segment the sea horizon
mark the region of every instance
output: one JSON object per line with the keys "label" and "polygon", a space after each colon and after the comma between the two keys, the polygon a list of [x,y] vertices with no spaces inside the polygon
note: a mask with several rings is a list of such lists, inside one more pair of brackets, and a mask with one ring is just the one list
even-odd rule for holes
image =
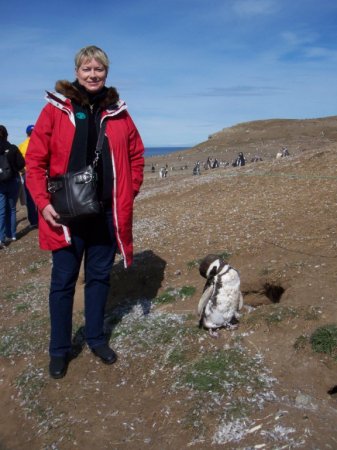
{"label": "sea horizon", "polygon": [[145,147],[145,157],[148,157],[159,156],[175,152],[182,151],[192,148],[193,147],[187,146],[161,146],[163,147],[157,146],[159,147]]}

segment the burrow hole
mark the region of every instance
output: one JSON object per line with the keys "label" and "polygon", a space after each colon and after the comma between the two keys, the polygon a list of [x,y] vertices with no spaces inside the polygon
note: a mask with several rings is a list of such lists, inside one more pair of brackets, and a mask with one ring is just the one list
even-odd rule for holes
{"label": "burrow hole", "polygon": [[281,286],[280,286],[267,283],[264,286],[264,293],[269,300],[273,303],[280,303],[281,299],[282,296],[285,291],[285,289]]}
{"label": "burrow hole", "polygon": [[328,394],[332,396],[336,396],[337,394],[337,385],[335,385],[335,386],[331,388],[328,392]]}

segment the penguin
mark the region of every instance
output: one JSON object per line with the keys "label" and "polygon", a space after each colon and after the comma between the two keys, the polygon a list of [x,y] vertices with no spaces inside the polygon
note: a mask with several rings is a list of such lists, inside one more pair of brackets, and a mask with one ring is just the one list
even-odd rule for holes
{"label": "penguin", "polygon": [[240,316],[239,311],[243,305],[243,297],[240,288],[240,277],[238,271],[218,256],[210,254],[206,256],[201,262],[199,266],[199,274],[207,280],[201,297],[198,305],[199,327],[208,329],[211,335],[216,337],[218,328],[235,328],[238,322]]}

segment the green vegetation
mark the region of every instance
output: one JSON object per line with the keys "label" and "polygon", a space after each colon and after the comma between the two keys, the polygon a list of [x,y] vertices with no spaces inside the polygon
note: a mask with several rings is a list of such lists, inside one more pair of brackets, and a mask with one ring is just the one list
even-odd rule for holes
{"label": "green vegetation", "polygon": [[231,257],[231,254],[226,251],[223,251],[225,252],[219,254],[218,257],[219,255],[220,259],[227,260]]}
{"label": "green vegetation", "polygon": [[192,286],[184,286],[180,289],[179,296],[182,297],[189,297],[193,296],[196,290],[196,288]]}
{"label": "green vegetation", "polygon": [[321,327],[315,330],[311,336],[310,341],[312,348],[314,352],[323,353],[331,356],[337,360],[337,325],[333,324],[329,324]]}
{"label": "green vegetation", "polygon": [[258,308],[248,316],[243,319],[247,324],[252,325],[260,325],[263,320],[268,326],[276,325],[286,320],[291,320],[295,318],[300,317],[300,311],[293,307],[289,307],[283,306],[279,304],[262,306]]}
{"label": "green vegetation", "polygon": [[47,318],[35,317],[33,314],[29,319],[12,328],[2,331],[0,335],[0,356],[7,357],[11,357],[19,355],[29,355],[45,349],[48,341],[48,324],[49,322]]}
{"label": "green vegetation", "polygon": [[302,335],[300,335],[296,340],[294,344],[294,347],[296,351],[304,349],[307,345],[309,341],[309,340],[308,336]]}
{"label": "green vegetation", "polygon": [[188,410],[183,422],[186,427],[193,428],[200,438],[207,432],[214,421],[221,427],[221,423],[227,423],[238,419],[243,420],[256,409],[258,403],[262,405],[271,393],[271,387],[275,380],[270,377],[267,370],[263,365],[263,361],[259,355],[251,355],[240,346],[235,346],[225,349],[213,349],[200,354],[194,360],[186,361],[180,368],[180,373],[175,388],[180,390],[188,388],[191,407]]}
{"label": "green vegetation", "polygon": [[[153,384],[164,373],[168,383],[167,389],[172,392],[183,392],[188,398],[186,402],[186,413],[181,419],[182,425],[193,429],[200,436],[209,429],[211,416],[215,421],[243,418],[256,408],[257,404],[261,405],[270,394],[273,381],[260,355],[251,354],[238,343],[239,337],[230,337],[225,349],[219,348],[199,330],[194,316],[156,312],[145,315],[140,312],[140,308],[135,305],[133,311],[125,304],[125,314],[121,310],[119,322],[112,319],[113,327],[111,338],[116,351],[132,349],[132,358],[135,355],[143,361],[148,361],[149,364],[144,364],[144,370],[149,372],[142,375],[147,379],[150,373]],[[198,342],[204,342],[201,346]]]}
{"label": "green vegetation", "polygon": [[190,270],[194,268],[198,268],[200,264],[201,260],[202,259],[198,259],[190,261],[187,264],[187,268]]}
{"label": "green vegetation", "polygon": [[227,393],[230,391],[241,389],[245,389],[253,384],[255,388],[261,388],[264,384],[257,374],[257,370],[259,365],[258,361],[248,357],[241,349],[231,348],[230,349],[217,351],[204,355],[192,364],[188,366],[188,368],[183,377],[183,382],[195,390],[208,392]]}
{"label": "green vegetation", "polygon": [[[149,309],[149,305],[146,301],[135,303],[125,303],[115,310],[107,320],[113,345],[117,352],[123,354],[125,359],[136,358],[142,362],[141,380],[150,380],[154,384],[162,381],[165,373],[165,389],[167,393],[181,391],[186,398],[186,409],[180,419],[182,426],[192,427],[199,436],[210,431],[210,418],[216,422],[245,417],[256,408],[257,404],[262,405],[270,390],[272,381],[259,355],[251,355],[238,344],[239,337],[230,337],[225,350],[217,346],[198,328],[195,316],[190,314],[171,314]],[[44,390],[48,377],[45,369],[41,369],[41,363],[36,362],[37,368],[30,364],[16,380],[15,385],[23,410],[37,420],[39,429],[43,432],[61,423],[64,427],[65,437],[69,431],[59,410],[49,405]],[[22,323],[3,332],[1,336],[0,355],[7,357],[36,354],[44,350],[48,339],[48,320],[46,312],[36,307]],[[184,286],[180,288],[166,290],[164,294],[176,300],[185,298],[194,294],[196,289],[192,286]],[[83,312],[74,313],[74,328],[81,339],[81,325],[83,321]],[[17,311],[26,311],[27,298],[18,296],[15,305]],[[44,292],[32,291],[36,305],[44,300]],[[125,372],[123,383],[134,382]]]}
{"label": "green vegetation", "polygon": [[122,337],[130,342],[132,346],[136,346],[140,348],[156,347],[165,344],[170,344],[175,343],[180,350],[184,337],[194,335],[199,332],[199,331],[196,325],[190,326],[178,326],[183,321],[185,321],[185,317],[168,314],[154,314],[147,316],[142,316],[136,320],[133,321],[132,326],[122,320],[115,326],[112,332],[111,339],[113,340],[118,337]]}
{"label": "green vegetation", "polygon": [[170,303],[174,302],[177,296],[178,296],[178,292],[176,289],[172,288],[167,288],[165,291],[154,299],[154,303],[159,304],[163,304]]}
{"label": "green vegetation", "polygon": [[187,352],[182,350],[179,348],[175,348],[169,353],[168,358],[168,363],[173,366],[177,366],[178,365],[180,366],[187,362],[188,358]]}
{"label": "green vegetation", "polygon": [[17,304],[15,308],[18,313],[21,312],[25,312],[29,310],[29,304],[27,302],[23,303]]}
{"label": "green vegetation", "polygon": [[46,259],[40,259],[42,260],[35,261],[30,264],[27,269],[29,273],[34,273],[39,272],[37,271],[49,261]]}
{"label": "green vegetation", "polygon": [[314,320],[318,320],[321,314],[321,309],[320,307],[310,306],[308,310],[304,313],[304,319],[309,321]]}
{"label": "green vegetation", "polygon": [[[49,398],[45,396],[44,389],[48,384],[47,377],[44,369],[35,367],[32,364],[28,364],[24,371],[16,378],[15,385],[20,406],[27,416],[34,419],[37,434],[47,434],[50,430],[58,428],[64,419],[64,414],[57,411],[55,407],[55,402],[51,402]],[[62,440],[69,439],[70,434],[69,425],[69,416],[68,420],[63,422],[62,427]],[[49,447],[48,443],[45,448],[55,449],[60,447],[51,444]]]}
{"label": "green vegetation", "polygon": [[287,320],[295,318],[299,316],[299,314],[296,308],[279,306],[278,308],[273,308],[273,309],[270,313],[265,319],[268,325],[275,324],[276,324],[285,320]]}
{"label": "green vegetation", "polygon": [[46,380],[43,371],[40,369],[34,368],[30,364],[24,372],[19,375],[19,377],[15,380],[15,384],[18,391],[21,402],[24,408],[29,414],[34,413],[41,418],[46,419],[47,414],[44,408],[42,408],[39,399],[43,388],[46,384]]}
{"label": "green vegetation", "polygon": [[9,291],[4,294],[4,298],[9,302],[13,302],[19,298],[20,297],[26,296],[30,294],[34,291],[35,287],[36,286],[32,283],[28,283],[28,284],[13,291]]}
{"label": "green vegetation", "polygon": [[173,287],[168,288],[160,295],[154,299],[154,303],[157,304],[165,304],[174,302],[175,300],[193,296],[196,290],[196,288],[192,286],[184,286],[181,288],[171,288]]}
{"label": "green vegetation", "polygon": [[35,283],[33,279],[30,279],[29,283],[19,286],[15,290],[11,289],[5,293],[4,298],[8,302],[7,313],[10,316],[20,315],[18,319],[18,323],[14,326],[3,324],[0,331],[0,356],[11,358],[20,355],[31,355],[45,349],[48,341],[49,328],[48,309],[48,303],[46,299],[48,295],[48,286],[43,283]]}

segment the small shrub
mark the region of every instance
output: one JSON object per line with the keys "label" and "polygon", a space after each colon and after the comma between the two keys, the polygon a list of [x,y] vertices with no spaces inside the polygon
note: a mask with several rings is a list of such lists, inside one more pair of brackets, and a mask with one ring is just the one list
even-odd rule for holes
{"label": "small shrub", "polygon": [[292,319],[298,317],[299,315],[297,310],[291,307],[275,307],[265,319],[266,323],[270,325],[279,323],[285,320]]}
{"label": "small shrub", "polygon": [[30,363],[27,368],[15,379],[15,387],[17,388],[19,397],[21,401],[21,405],[28,415],[36,414],[37,417],[46,421],[48,417],[47,409],[41,406],[41,393],[46,384],[46,378],[43,370],[32,365]]}
{"label": "small shrub", "polygon": [[34,291],[35,287],[33,283],[28,283],[28,284],[22,287],[20,287],[16,290],[14,291],[10,291],[5,293],[4,297],[8,302],[12,302],[16,300],[20,297],[25,296],[30,294]]}
{"label": "small shrub", "polygon": [[182,297],[189,297],[193,296],[196,290],[196,288],[192,286],[184,286],[180,289],[179,296]]}
{"label": "small shrub", "polygon": [[177,294],[177,290],[173,288],[168,288],[161,294],[154,299],[154,303],[159,304],[164,304],[171,303],[174,301],[175,301]]}
{"label": "small shrub", "polygon": [[220,259],[227,260],[230,258],[231,254],[226,251],[224,251],[224,252],[218,255]]}
{"label": "small shrub", "polygon": [[185,352],[178,348],[174,348],[170,353],[168,357],[168,361],[171,365],[176,366],[186,363],[187,357],[186,352]]}
{"label": "small shrub", "polygon": [[21,355],[31,355],[39,351],[43,351],[48,341],[48,324],[49,320],[46,318],[36,317],[32,314],[28,320],[16,326],[3,331],[0,334],[0,356],[5,357],[11,357]]}
{"label": "small shrub", "polygon": [[195,292],[196,288],[192,286],[184,286],[181,288],[170,288],[166,289],[163,293],[154,299],[154,303],[157,304],[165,304],[174,302],[177,298],[184,298],[192,296]]}
{"label": "small shrub", "polygon": [[259,364],[258,361],[248,357],[242,350],[233,348],[225,351],[216,351],[202,357],[189,366],[188,370],[183,378],[183,382],[195,390],[199,391],[227,393],[236,389],[244,389],[248,387],[254,385],[255,389],[263,387],[263,381],[259,378],[258,371]]}
{"label": "small shrub", "polygon": [[28,310],[29,310],[29,304],[27,303],[21,303],[17,305],[16,306],[15,308],[17,312],[24,312]]}
{"label": "small shrub", "polygon": [[201,260],[200,259],[196,259],[196,260],[189,261],[187,264],[187,268],[190,270],[194,268],[198,268],[200,264]]}
{"label": "small shrub", "polygon": [[260,324],[262,321],[266,323],[268,327],[276,325],[286,320],[290,320],[300,316],[299,311],[292,307],[285,307],[278,305],[274,305],[262,306],[256,309],[243,320],[249,325],[255,326]]}
{"label": "small shrub", "polygon": [[300,350],[305,348],[308,343],[309,340],[307,336],[303,335],[300,335],[296,340],[294,344],[295,351],[296,350]]}
{"label": "small shrub", "polygon": [[321,327],[315,330],[311,336],[310,341],[312,348],[314,352],[323,353],[327,354],[337,359],[337,325],[333,324],[329,324]]}
{"label": "small shrub", "polygon": [[321,309],[318,307],[311,306],[304,314],[304,320],[308,320],[309,321],[314,320],[318,320],[321,314]]}
{"label": "small shrub", "polygon": [[28,272],[33,274],[38,272],[40,268],[44,266],[48,260],[44,259],[36,261],[35,261],[30,264],[27,269]]}

